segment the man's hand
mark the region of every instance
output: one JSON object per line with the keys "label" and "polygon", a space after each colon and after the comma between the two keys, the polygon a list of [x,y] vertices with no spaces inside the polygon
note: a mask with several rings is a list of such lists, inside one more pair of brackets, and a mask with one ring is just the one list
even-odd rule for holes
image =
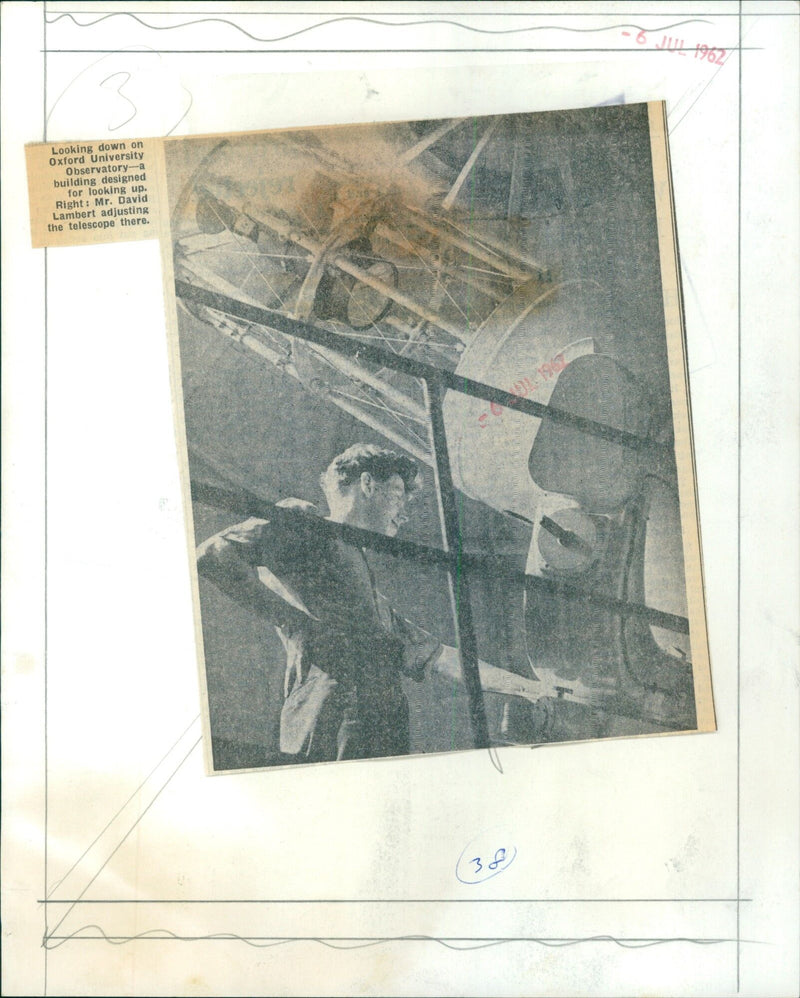
{"label": "man's hand", "polygon": [[615,684],[609,680],[599,681],[597,686],[588,686],[580,679],[562,679],[552,669],[536,667],[536,679],[532,680],[530,692],[525,694],[525,698],[535,702],[542,698],[562,699],[596,708],[602,707],[607,700],[616,693]]}
{"label": "man's hand", "polygon": [[[499,668],[479,660],[479,673],[482,689],[487,692],[522,698],[534,703],[543,698],[565,699],[592,707],[601,707],[607,699],[615,694],[617,688],[609,681],[599,682],[597,686],[589,687],[580,680],[562,680],[552,669],[538,668],[534,679]],[[459,683],[462,679],[460,662],[456,648],[444,645],[433,668],[437,672]]]}

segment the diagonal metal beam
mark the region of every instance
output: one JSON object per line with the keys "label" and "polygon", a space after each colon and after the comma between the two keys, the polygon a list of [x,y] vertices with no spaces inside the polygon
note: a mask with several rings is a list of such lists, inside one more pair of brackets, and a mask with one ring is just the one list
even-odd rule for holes
{"label": "diagonal metal beam", "polygon": [[463,167],[459,175],[444,200],[443,208],[448,211],[452,206],[461,188],[468,177],[479,157],[495,130],[501,118],[497,117],[492,119],[490,123],[476,143],[472,152]]}
{"label": "diagonal metal beam", "polygon": [[671,456],[671,445],[621,430],[607,424],[573,414],[462,376],[419,360],[399,355],[360,340],[340,335],[324,328],[292,318],[276,310],[253,306],[245,302],[177,280],[175,284],[176,294],[184,300],[209,307],[266,327],[337,351],[343,354],[388,367],[411,377],[439,383],[450,390],[498,404],[541,419],[546,417],[577,430],[637,451],[643,451],[662,456]]}
{"label": "diagonal metal beam", "polygon": [[[500,556],[461,551],[461,566],[463,571],[491,570],[492,574],[506,578],[509,585],[596,605],[624,618],[634,617],[644,619],[649,623],[678,633],[689,634],[688,618],[638,603],[634,603],[569,583],[532,575],[510,567]],[[318,527],[354,546],[368,548],[419,563],[450,568],[452,555],[443,549],[419,542],[400,539],[320,518]],[[243,488],[229,489],[194,480],[190,483],[192,500],[245,517],[253,516],[265,519],[291,519],[308,514],[278,506]]]}
{"label": "diagonal metal beam", "polygon": [[399,156],[398,162],[403,165],[410,163],[430,147],[459,125],[466,119],[459,118],[446,120],[440,125],[432,131],[427,133],[416,143]]}

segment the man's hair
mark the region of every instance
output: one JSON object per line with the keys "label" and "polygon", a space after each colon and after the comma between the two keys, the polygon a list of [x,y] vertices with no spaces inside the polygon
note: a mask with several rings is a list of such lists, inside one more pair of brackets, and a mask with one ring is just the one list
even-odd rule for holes
{"label": "man's hair", "polygon": [[357,443],[335,457],[320,478],[321,487],[326,496],[334,492],[341,492],[359,479],[362,473],[367,472],[379,481],[384,482],[395,474],[400,475],[407,492],[414,492],[418,487],[418,465],[414,460],[391,450],[381,448],[373,444]]}

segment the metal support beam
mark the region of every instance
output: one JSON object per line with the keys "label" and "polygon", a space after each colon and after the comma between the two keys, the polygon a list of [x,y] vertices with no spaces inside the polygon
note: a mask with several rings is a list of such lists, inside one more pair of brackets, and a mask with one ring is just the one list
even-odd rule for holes
{"label": "metal support beam", "polygon": [[455,246],[470,256],[480,260],[497,270],[502,274],[520,283],[526,282],[540,273],[540,268],[534,271],[529,271],[516,265],[500,254],[485,248],[475,240],[467,238],[452,231],[444,223],[444,219],[431,222],[426,216],[406,204],[405,207],[409,213],[409,221],[422,230],[430,233]]}
{"label": "metal support beam", "polygon": [[464,682],[469,700],[470,722],[476,749],[490,746],[487,720],[479,673],[477,642],[475,637],[469,581],[463,571],[461,529],[450,465],[442,406],[443,386],[437,381],[433,380],[425,383],[425,395],[430,421],[435,477],[445,551],[448,556],[448,571],[451,599],[456,626],[459,655]]}
{"label": "metal support beam", "polygon": [[400,155],[398,162],[403,165],[410,163],[445,135],[461,124],[465,119],[451,119],[444,121],[441,125],[425,135],[415,144]]}
{"label": "metal support beam", "polygon": [[245,302],[176,279],[175,284],[176,295],[185,300],[204,305],[342,353],[349,357],[356,356],[361,360],[381,365],[413,377],[440,383],[449,389],[501,405],[538,418],[549,417],[555,422],[634,450],[669,458],[672,452],[670,444],[634,434],[600,422],[522,397],[421,361],[397,354],[355,338],[347,337],[291,317],[274,309],[253,306]]}
{"label": "metal support beam", "polygon": [[463,167],[459,175],[444,200],[443,204],[444,210],[450,210],[461,188],[468,177],[483,150],[500,122],[501,118],[495,117],[490,123],[476,143],[472,152]]}
{"label": "metal support beam", "polygon": [[[641,604],[630,602],[596,590],[587,590],[570,583],[533,575],[509,567],[501,556],[464,552],[461,565],[473,571],[488,571],[503,578],[510,590],[517,586],[532,592],[561,597],[601,608],[624,619],[642,619],[655,626],[683,634],[689,634],[688,618]],[[324,529],[348,543],[419,563],[447,567],[450,563],[450,555],[441,549],[418,542],[400,539],[325,520]],[[240,487],[235,491],[194,480],[191,485],[192,499],[217,509],[268,519],[278,517],[290,518],[303,514],[291,509],[284,509]]]}

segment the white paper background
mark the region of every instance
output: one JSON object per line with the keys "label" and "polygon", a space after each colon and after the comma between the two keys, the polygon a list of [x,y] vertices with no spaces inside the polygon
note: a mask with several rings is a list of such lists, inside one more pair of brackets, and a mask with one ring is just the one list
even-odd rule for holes
{"label": "white paper background", "polygon": [[[72,994],[791,995],[798,991],[798,783],[797,530],[798,12],[796,4],[743,4],[743,64],[732,50],[724,67],[653,50],[659,28],[693,45],[739,46],[739,4],[582,4],[409,5],[249,6],[246,15],[200,14],[234,19],[252,33],[272,37],[352,12],[383,21],[444,20],[462,23],[395,27],[342,19],[268,47],[215,21],[156,33],[119,16],[87,30],[57,16],[77,7],[47,4],[47,49],[173,48],[489,49],[497,51],[196,53],[48,52],[45,78],[43,5],[6,3],[3,8],[4,530],[4,994]],[[202,774],[191,599],[172,418],[158,246],[150,242],[44,251],[29,249],[23,142],[42,140],[45,106],[50,140],[190,133],[293,125],[493,113],[591,105],[620,97],[667,100],[686,316],[717,734],[500,751],[501,775],[484,752],[213,778]],[[515,844],[518,857],[503,875],[469,888],[455,879],[457,857],[478,836]],[[183,22],[192,5],[143,5],[139,16],[152,24],[167,9]],[[646,52],[621,33],[632,23],[652,30]],[[488,31],[546,25],[550,29],[491,35]]]}

